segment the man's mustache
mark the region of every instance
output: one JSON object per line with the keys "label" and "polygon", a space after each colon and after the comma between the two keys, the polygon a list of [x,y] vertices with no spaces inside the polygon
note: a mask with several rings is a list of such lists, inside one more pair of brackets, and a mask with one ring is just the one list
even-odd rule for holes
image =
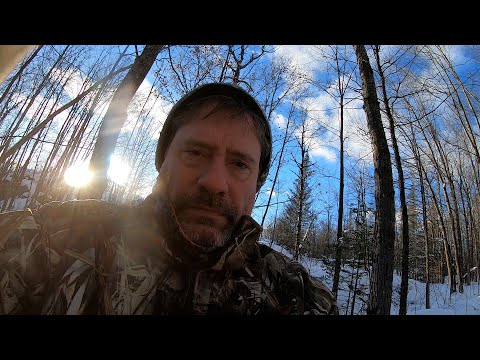
{"label": "man's mustache", "polygon": [[236,220],[237,211],[234,207],[230,206],[223,196],[206,192],[198,192],[191,195],[183,195],[178,197],[172,204],[177,212],[180,213],[186,208],[199,207],[203,207],[211,209],[216,212],[224,216],[232,223]]}

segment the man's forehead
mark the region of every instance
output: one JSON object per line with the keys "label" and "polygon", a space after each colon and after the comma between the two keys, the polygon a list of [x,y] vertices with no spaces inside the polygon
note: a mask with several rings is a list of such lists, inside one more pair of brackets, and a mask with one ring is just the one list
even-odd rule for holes
{"label": "man's forehead", "polygon": [[222,100],[217,97],[211,98],[204,99],[198,104],[192,107],[190,112],[192,116],[199,115],[204,116],[202,117],[207,118],[219,112],[229,113],[231,117],[250,118],[247,112],[241,106],[241,105],[233,101],[233,99],[226,97]]}
{"label": "man's forehead", "polygon": [[258,141],[258,136],[254,122],[255,121],[248,113],[236,108],[222,106],[221,104],[209,102],[210,103],[203,104],[189,115],[182,123],[176,131],[189,124],[193,124],[201,129],[202,125],[210,124],[216,122],[230,122],[230,126],[240,130],[245,131],[245,135],[249,132],[256,136]]}

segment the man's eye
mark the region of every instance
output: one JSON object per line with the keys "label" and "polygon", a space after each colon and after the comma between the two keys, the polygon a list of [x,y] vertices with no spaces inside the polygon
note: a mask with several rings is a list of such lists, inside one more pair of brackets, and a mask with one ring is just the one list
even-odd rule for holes
{"label": "man's eye", "polygon": [[232,161],[231,164],[232,167],[236,173],[243,174],[249,174],[250,172],[250,166],[246,163],[242,161]]}
{"label": "man's eye", "polygon": [[240,169],[249,169],[248,165],[247,165],[244,163],[240,161],[236,161],[238,162],[234,162],[234,165]]}
{"label": "man's eye", "polygon": [[189,150],[185,150],[181,153],[181,157],[185,163],[191,165],[195,165],[199,163],[202,159],[203,154],[200,150],[192,149],[187,149]]}
{"label": "man's eye", "polygon": [[196,150],[187,150],[186,153],[191,156],[200,156],[202,155],[200,151]]}
{"label": "man's eye", "polygon": [[251,167],[246,163],[242,161],[232,161],[230,164],[232,170],[231,174],[237,178],[241,180],[247,180],[251,173]]}

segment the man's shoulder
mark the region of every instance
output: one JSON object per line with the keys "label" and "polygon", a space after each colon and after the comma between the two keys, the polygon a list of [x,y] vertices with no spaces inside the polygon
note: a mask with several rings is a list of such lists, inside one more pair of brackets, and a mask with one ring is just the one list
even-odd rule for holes
{"label": "man's shoulder", "polygon": [[21,226],[29,226],[28,223],[34,223],[31,209],[26,209],[22,210],[3,212],[0,213],[0,227],[12,226],[16,227]]}
{"label": "man's shoulder", "polygon": [[55,201],[46,204],[34,210],[30,209],[0,213],[0,246],[10,238],[16,234],[26,233],[25,230],[32,230],[34,233],[39,231],[50,238],[55,239],[54,243],[75,237],[83,237],[95,234],[97,236],[108,237],[118,232],[122,224],[131,207],[124,205],[115,204],[93,199],[87,200]]}
{"label": "man's shoulder", "polygon": [[73,249],[77,251],[83,251],[90,247],[95,247],[104,242],[116,239],[121,232],[126,222],[127,216],[132,207],[126,205],[116,204],[94,199],[86,200],[75,200],[60,202],[51,202],[44,205],[33,212],[33,216],[41,232],[43,237],[48,237],[50,246],[61,254],[65,249]]}
{"label": "man's shoulder", "polygon": [[85,200],[55,201],[46,204],[33,211],[33,216],[40,221],[43,221],[50,218],[51,219],[61,220],[74,217],[81,218],[95,218],[98,220],[115,217],[121,215],[128,207],[124,205],[117,204],[94,199],[89,199]]}
{"label": "man's shoulder", "polygon": [[273,274],[277,277],[292,276],[303,276],[309,272],[306,269],[301,263],[297,261],[292,257],[288,255],[276,250],[270,246],[263,243],[259,242],[259,248],[260,256],[264,265],[264,271],[267,270]]}
{"label": "man's shoulder", "polygon": [[78,229],[86,229],[90,227],[100,227],[109,228],[117,226],[121,223],[124,216],[128,211],[129,207],[125,205],[116,204],[94,199],[86,200],[75,200],[60,202],[51,202],[44,205],[33,212],[33,216],[37,224],[45,231],[52,233],[69,228]]}
{"label": "man's shoulder", "polygon": [[16,232],[23,230],[37,230],[38,226],[35,221],[31,209],[27,209],[25,210],[4,212],[0,214],[0,250],[3,248],[8,238]]}

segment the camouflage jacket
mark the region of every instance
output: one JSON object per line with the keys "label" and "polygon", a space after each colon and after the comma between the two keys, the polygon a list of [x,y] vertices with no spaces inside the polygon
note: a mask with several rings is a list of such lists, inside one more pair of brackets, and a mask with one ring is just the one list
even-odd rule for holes
{"label": "camouflage jacket", "polygon": [[155,222],[147,206],[133,207],[109,204],[95,200],[52,202],[33,212],[29,210],[0,213],[0,314],[251,314],[338,314],[338,309],[330,291],[321,283],[309,275],[301,264],[258,242],[261,228],[251,217],[244,216],[232,242],[213,266],[203,269],[180,266],[164,245],[155,228]]}

